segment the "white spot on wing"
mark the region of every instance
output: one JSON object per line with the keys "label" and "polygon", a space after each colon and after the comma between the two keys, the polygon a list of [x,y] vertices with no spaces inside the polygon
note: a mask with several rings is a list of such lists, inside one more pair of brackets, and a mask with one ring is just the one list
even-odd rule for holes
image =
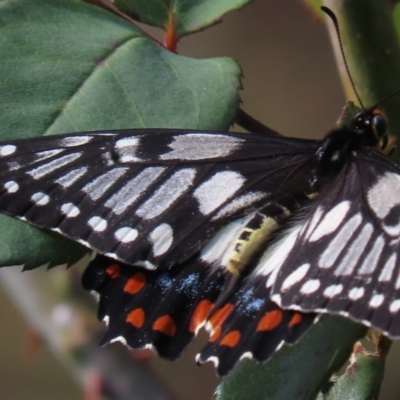
{"label": "white spot on wing", "polygon": [[111,344],[112,343],[119,342],[126,346],[128,346],[127,343],[126,339],[122,336],[117,336],[119,337],[116,337],[112,339],[111,339],[109,343]]}
{"label": "white spot on wing", "polygon": [[312,233],[308,240],[311,242],[315,242],[328,235],[336,231],[341,224],[345,218],[350,208],[350,201],[343,201],[338,204],[332,209],[324,215],[323,219],[319,223],[316,228]]}
{"label": "white spot on wing", "polygon": [[378,279],[378,281],[383,282],[387,282],[391,280],[392,278],[393,271],[396,264],[397,254],[393,253],[386,262],[382,270]]}
{"label": "white spot on wing", "polygon": [[323,293],[325,297],[331,298],[339,294],[343,291],[343,285],[341,284],[333,284],[335,285],[331,285],[326,288]]}
{"label": "white spot on wing", "polygon": [[361,223],[362,219],[359,212],[343,225],[339,232],[332,240],[326,249],[322,254],[317,265],[321,268],[331,268],[335,263],[341,252],[346,246],[348,243],[349,239]]}
{"label": "white spot on wing", "polygon": [[111,252],[107,252],[105,253],[104,254],[104,255],[112,259],[117,260],[119,259],[118,255],[115,253]]}
{"label": "white spot on wing", "polygon": [[203,261],[209,264],[214,264],[219,263],[223,265],[226,265],[231,255],[237,239],[248,222],[252,215],[233,221],[221,229],[202,249],[200,256]]}
{"label": "white spot on wing", "polygon": [[243,353],[241,357],[240,356],[240,360],[247,359],[253,359],[253,353],[250,351],[246,351],[248,352]]}
{"label": "white spot on wing", "polygon": [[104,132],[98,132],[94,135],[98,136],[109,137],[118,135],[114,132],[115,133],[108,132],[110,133]]}
{"label": "white spot on wing", "polygon": [[59,140],[59,145],[63,147],[73,147],[82,145],[87,143],[91,141],[93,137],[89,135],[85,135],[87,136],[75,136],[65,137]]}
{"label": "white spot on wing", "polygon": [[135,154],[137,153],[140,141],[140,137],[136,136],[131,136],[133,137],[128,137],[117,140],[115,144],[115,150],[119,156],[120,162],[125,163],[141,161],[141,159]]}
{"label": "white spot on wing", "polygon": [[117,140],[115,144],[115,148],[120,149],[130,147],[135,147],[139,144],[140,138],[136,136],[131,136],[133,137],[128,137]]}
{"label": "white spot on wing", "polygon": [[[77,239],[75,240],[86,247],[91,248],[91,245],[86,241],[81,239]],[[57,231],[55,228],[54,231]],[[62,232],[60,231],[59,231],[60,233]]]}
{"label": "white spot on wing", "polygon": [[347,276],[352,274],[364,251],[373,232],[373,225],[369,223],[365,224],[361,232],[353,242],[338,266],[334,273],[337,276],[342,275]]}
{"label": "white spot on wing", "polygon": [[48,195],[42,192],[36,192],[38,193],[34,193],[31,197],[31,201],[35,203],[36,205],[41,206],[46,205],[49,203],[50,199]]}
{"label": "white spot on wing", "polygon": [[155,270],[157,266],[153,264],[147,260],[139,260],[141,261],[137,261],[133,264],[136,266],[143,267],[149,270]]}
{"label": "white spot on wing", "polygon": [[196,160],[218,158],[224,157],[229,155],[239,148],[241,143],[245,140],[226,135],[197,133],[191,133],[187,134],[174,136],[173,142],[168,146],[173,150],[160,156],[160,160],[172,160],[176,159],[181,160]]}
{"label": "white spot on wing", "polygon": [[88,224],[92,227],[94,231],[99,232],[101,232],[105,230],[107,226],[107,221],[104,219],[98,216],[94,216],[89,219]]}
{"label": "white spot on wing", "polygon": [[321,283],[319,279],[313,279],[304,283],[300,290],[300,292],[307,295],[313,293],[319,289]]}
{"label": "white spot on wing", "polygon": [[153,256],[159,256],[167,252],[171,245],[173,241],[173,231],[170,225],[163,223],[155,228],[151,233],[150,236],[153,246]]}
{"label": "white spot on wing", "polygon": [[16,150],[16,146],[14,145],[4,145],[0,146],[0,156],[7,156],[13,154]]}
{"label": "white spot on wing", "polygon": [[38,152],[35,155],[35,161],[41,161],[56,155],[59,154],[65,150],[59,149],[52,149],[54,150],[49,150]]}
{"label": "white spot on wing", "polygon": [[324,213],[324,209],[320,206],[319,206],[316,211],[315,211],[311,220],[308,226],[307,230],[306,237],[310,236],[314,230],[316,226],[319,222]]}
{"label": "white spot on wing", "polygon": [[64,215],[68,218],[73,217],[71,218],[75,217],[80,214],[80,211],[78,207],[77,207],[72,203],[66,203],[61,206],[61,210]]}
{"label": "white spot on wing", "polygon": [[279,294],[275,294],[271,296],[271,300],[275,302],[276,304],[281,305],[282,299],[280,294],[278,293]]}
{"label": "white spot on wing", "polygon": [[19,185],[14,181],[9,181],[5,183],[4,182],[4,187],[7,191],[9,193],[16,193],[19,189]]}
{"label": "white spot on wing", "polygon": [[365,289],[361,287],[354,287],[356,288],[352,288],[349,292],[349,296],[348,294],[349,299],[355,301],[363,297],[365,292]]}
{"label": "white spot on wing", "polygon": [[196,170],[193,168],[186,168],[177,171],[157,189],[153,196],[143,203],[136,211],[137,215],[145,219],[151,219],[156,217],[170,208],[170,206],[190,188],[196,175]]}
{"label": "white spot on wing", "polygon": [[14,161],[11,161],[7,163],[7,166],[10,171],[13,171],[18,169],[22,167],[21,166],[18,162]]}
{"label": "white spot on wing", "polygon": [[266,197],[269,193],[255,192],[250,192],[235,198],[223,207],[217,212],[215,216],[213,216],[212,220],[216,220],[220,218],[228,216],[236,212],[246,208],[250,206],[257,201],[262,199]]}
{"label": "white spot on wing", "polygon": [[97,177],[92,181],[85,185],[82,189],[83,192],[87,193],[90,198],[95,201],[102,197],[108,189],[110,189],[116,182],[120,178],[128,171],[129,168],[123,167],[121,168],[115,168],[106,172],[106,173]]}
{"label": "white spot on wing", "polygon": [[372,308],[376,308],[383,304],[384,299],[384,295],[382,294],[375,294],[371,299],[369,303],[369,306]]}
{"label": "white spot on wing", "polygon": [[284,291],[288,289],[292,286],[299,282],[304,278],[308,271],[310,267],[310,263],[305,263],[298,268],[287,277],[283,283],[280,291]]}
{"label": "white spot on wing", "polygon": [[272,245],[262,256],[259,262],[256,267],[256,275],[261,275],[268,276],[272,271],[280,269],[282,265],[289,255],[296,242],[298,238],[299,233],[303,226],[304,225],[300,224],[296,226],[279,240],[276,244]]}
{"label": "white spot on wing", "polygon": [[266,283],[266,287],[268,288],[272,286],[275,282],[277,278],[281,266],[277,267],[276,267],[269,276],[267,281]]}
{"label": "white spot on wing", "polygon": [[363,275],[368,274],[370,274],[374,272],[378,263],[381,254],[385,243],[382,235],[375,240],[375,241],[373,246],[365,258],[362,265],[358,271],[358,273]]}
{"label": "white spot on wing", "polygon": [[389,214],[393,207],[400,204],[400,197],[397,195],[400,191],[400,176],[396,173],[386,172],[368,192],[367,200],[371,208],[380,219],[384,218]]}
{"label": "white spot on wing", "polygon": [[395,288],[396,290],[400,288],[400,273],[397,277],[396,283],[395,284]]}
{"label": "white spot on wing", "polygon": [[400,177],[398,173],[386,172],[368,192],[367,199],[368,203],[379,219],[383,220],[388,216],[390,221],[382,221],[382,228],[388,235],[396,237],[400,236],[400,221],[389,217],[390,213],[395,207],[399,207],[400,201],[398,194],[400,190]]}
{"label": "white spot on wing", "polygon": [[[219,360],[218,357],[214,356],[209,356],[205,361],[201,361],[201,363],[209,362],[213,363],[214,367],[217,368],[219,364]],[[200,362],[200,358],[201,356],[199,353],[198,358],[196,355],[196,362]]]}
{"label": "white spot on wing", "polygon": [[194,192],[194,196],[199,203],[200,212],[206,216],[223,204],[230,198],[243,186],[245,179],[241,174],[233,171],[222,171],[224,172],[219,172],[214,175],[208,180],[200,185]]}
{"label": "white spot on wing", "polygon": [[55,180],[55,182],[62,186],[64,188],[68,188],[85,175],[89,168],[85,167],[81,167],[70,171],[64,175]]}
{"label": "white spot on wing", "polygon": [[118,215],[122,214],[126,209],[134,204],[134,203],[146,190],[162,173],[167,168],[163,167],[148,167],[141,172],[135,177],[126,182],[121,189],[120,189],[111,197],[106,201],[105,206],[111,208],[113,212]]}
{"label": "white spot on wing", "polygon": [[107,151],[101,154],[101,157],[106,161],[106,165],[109,167],[111,167],[115,165],[115,162],[112,156],[111,152]]}
{"label": "white spot on wing", "polygon": [[40,179],[52,172],[65,166],[73,162],[79,158],[82,154],[81,152],[77,152],[60,157],[47,163],[41,165],[27,172],[27,174],[31,175],[34,179]]}
{"label": "white spot on wing", "polygon": [[388,235],[396,237],[400,235],[400,224],[394,225],[382,224],[382,226],[384,230]]}
{"label": "white spot on wing", "polygon": [[396,299],[398,300],[394,300],[391,304],[389,308],[389,311],[392,313],[397,313],[400,309],[400,299]]}
{"label": "white spot on wing", "polygon": [[114,235],[120,242],[125,243],[129,243],[133,241],[137,238],[138,234],[138,230],[128,227],[122,227],[117,230]]}

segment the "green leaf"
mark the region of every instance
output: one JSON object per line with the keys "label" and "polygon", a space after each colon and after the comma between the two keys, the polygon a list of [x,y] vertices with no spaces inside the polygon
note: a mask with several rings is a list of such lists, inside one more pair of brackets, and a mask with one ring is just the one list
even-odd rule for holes
{"label": "green leaf", "polygon": [[115,0],[114,5],[133,18],[150,25],[162,28],[167,28],[172,22],[175,26],[175,36],[178,38],[203,29],[218,22],[224,15],[230,11],[239,9],[250,3],[252,0],[154,0]]}
{"label": "green leaf", "polygon": [[[132,24],[110,13],[77,0],[4,0],[0,9],[0,82],[2,93],[0,100],[0,123],[3,128],[0,136],[1,140],[31,136],[81,131],[155,127],[224,130],[228,129],[238,107],[241,71],[233,61],[225,58],[205,60],[196,60],[178,56],[162,49]],[[55,264],[71,263],[86,250],[55,235],[42,232],[23,223],[4,216],[1,220],[1,265],[12,265],[25,263],[27,268],[34,268],[50,260]],[[37,245],[27,245],[27,238],[35,237]]]}
{"label": "green leaf", "polygon": [[396,31],[398,40],[400,41],[400,4],[398,3],[394,5],[393,12],[393,18],[394,24]]}
{"label": "green leaf", "polygon": [[40,230],[34,227],[5,215],[0,215],[0,266],[9,266],[24,265],[24,269],[31,269],[42,266],[52,267],[64,264],[72,265],[88,253],[88,249],[60,236],[56,233]]}
{"label": "green leaf", "polygon": [[181,128],[217,130],[228,130],[234,117],[239,100],[238,91],[240,84],[240,70],[231,59],[196,60],[179,56],[164,50],[145,38],[139,38],[125,43],[118,51],[113,52],[95,69],[61,111],[48,130],[49,133],[94,129],[151,128]]}
{"label": "green leaf", "polygon": [[[381,102],[390,94],[399,89],[400,75],[400,52],[399,39],[400,25],[399,12],[393,13],[394,9],[390,2],[377,2],[373,0],[368,0],[361,2],[340,2],[333,0],[327,0],[323,3],[332,9],[337,16],[340,27],[344,51],[355,86],[365,107],[370,107],[380,102],[379,107],[383,109],[389,122],[389,134],[399,136],[400,129],[400,115],[398,111],[400,106],[400,95],[394,96],[387,101]],[[344,68],[338,68],[348,97],[355,100],[355,95],[347,74]],[[337,35],[333,28],[332,22],[327,20],[333,42],[337,42]],[[337,52],[338,64],[343,65],[342,56]]]}
{"label": "green leaf", "polygon": [[231,374],[224,378],[217,390],[217,400],[288,400],[297,400],[314,399],[321,388],[327,381],[333,372],[340,368],[347,359],[355,342],[365,335],[366,328],[345,318],[333,316],[327,316],[322,318],[320,322],[311,328],[298,343],[293,346],[285,346],[273,356],[269,362],[263,365],[257,364],[251,360],[245,360],[240,363]]}
{"label": "green leaf", "polygon": [[76,1],[14,0],[5,0],[0,9],[1,58],[0,63],[0,78],[2,94],[0,101],[1,121],[3,128],[1,133],[2,139],[41,135],[47,132],[56,118],[68,107],[70,101],[77,95],[82,95],[84,91],[83,86],[103,60],[126,42],[140,37],[140,32],[133,26],[97,8]]}
{"label": "green leaf", "polygon": [[378,337],[378,352],[370,353],[364,349],[360,342],[355,346],[351,359],[351,363],[347,368],[345,373],[337,379],[326,392],[318,397],[319,400],[355,400],[378,399],[381,385],[384,375],[386,357],[391,345],[391,341],[383,336]]}

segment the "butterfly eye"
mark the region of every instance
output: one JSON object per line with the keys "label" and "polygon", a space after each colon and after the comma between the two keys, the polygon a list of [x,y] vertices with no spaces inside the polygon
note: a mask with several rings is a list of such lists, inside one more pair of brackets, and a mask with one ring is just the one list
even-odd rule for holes
{"label": "butterfly eye", "polygon": [[380,138],[384,137],[386,134],[387,124],[385,119],[382,115],[378,114],[373,116],[372,121],[372,128],[377,137]]}
{"label": "butterfly eye", "polygon": [[354,122],[357,124],[363,123],[365,120],[365,114],[364,112],[360,112],[356,114],[354,118]]}

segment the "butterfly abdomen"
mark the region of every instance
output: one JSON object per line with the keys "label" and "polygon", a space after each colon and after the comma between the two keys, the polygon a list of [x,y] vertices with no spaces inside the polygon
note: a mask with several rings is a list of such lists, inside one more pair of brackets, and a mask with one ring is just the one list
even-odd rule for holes
{"label": "butterfly abdomen", "polygon": [[309,196],[302,194],[285,194],[275,195],[274,201],[269,202],[254,213],[240,232],[230,256],[225,266],[233,275],[240,275],[253,264],[255,260],[268,245],[269,242],[275,238],[275,234],[285,223],[288,218],[289,218],[301,208],[305,206],[310,200]]}

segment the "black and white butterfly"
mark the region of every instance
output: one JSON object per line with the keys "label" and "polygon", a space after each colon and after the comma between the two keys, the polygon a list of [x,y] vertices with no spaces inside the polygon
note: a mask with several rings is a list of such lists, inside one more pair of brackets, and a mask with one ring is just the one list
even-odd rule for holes
{"label": "black and white butterfly", "polygon": [[332,131],[321,141],[286,138],[271,130],[260,134],[243,134],[179,130],[134,130],[82,133],[13,141],[0,144],[0,211],[38,226],[58,232],[100,252],[87,269],[83,278],[84,287],[100,294],[99,317],[110,324],[104,342],[122,341],[134,348],[153,346],[163,357],[174,359],[180,356],[201,326],[206,325],[211,334],[210,341],[198,358],[198,362],[215,361],[219,374],[226,374],[243,356],[265,361],[284,343],[294,343],[315,320],[315,312],[344,315],[380,330],[393,339],[400,335],[400,166],[381,151],[387,147],[386,122],[381,113],[374,108],[357,114],[349,126]]}

